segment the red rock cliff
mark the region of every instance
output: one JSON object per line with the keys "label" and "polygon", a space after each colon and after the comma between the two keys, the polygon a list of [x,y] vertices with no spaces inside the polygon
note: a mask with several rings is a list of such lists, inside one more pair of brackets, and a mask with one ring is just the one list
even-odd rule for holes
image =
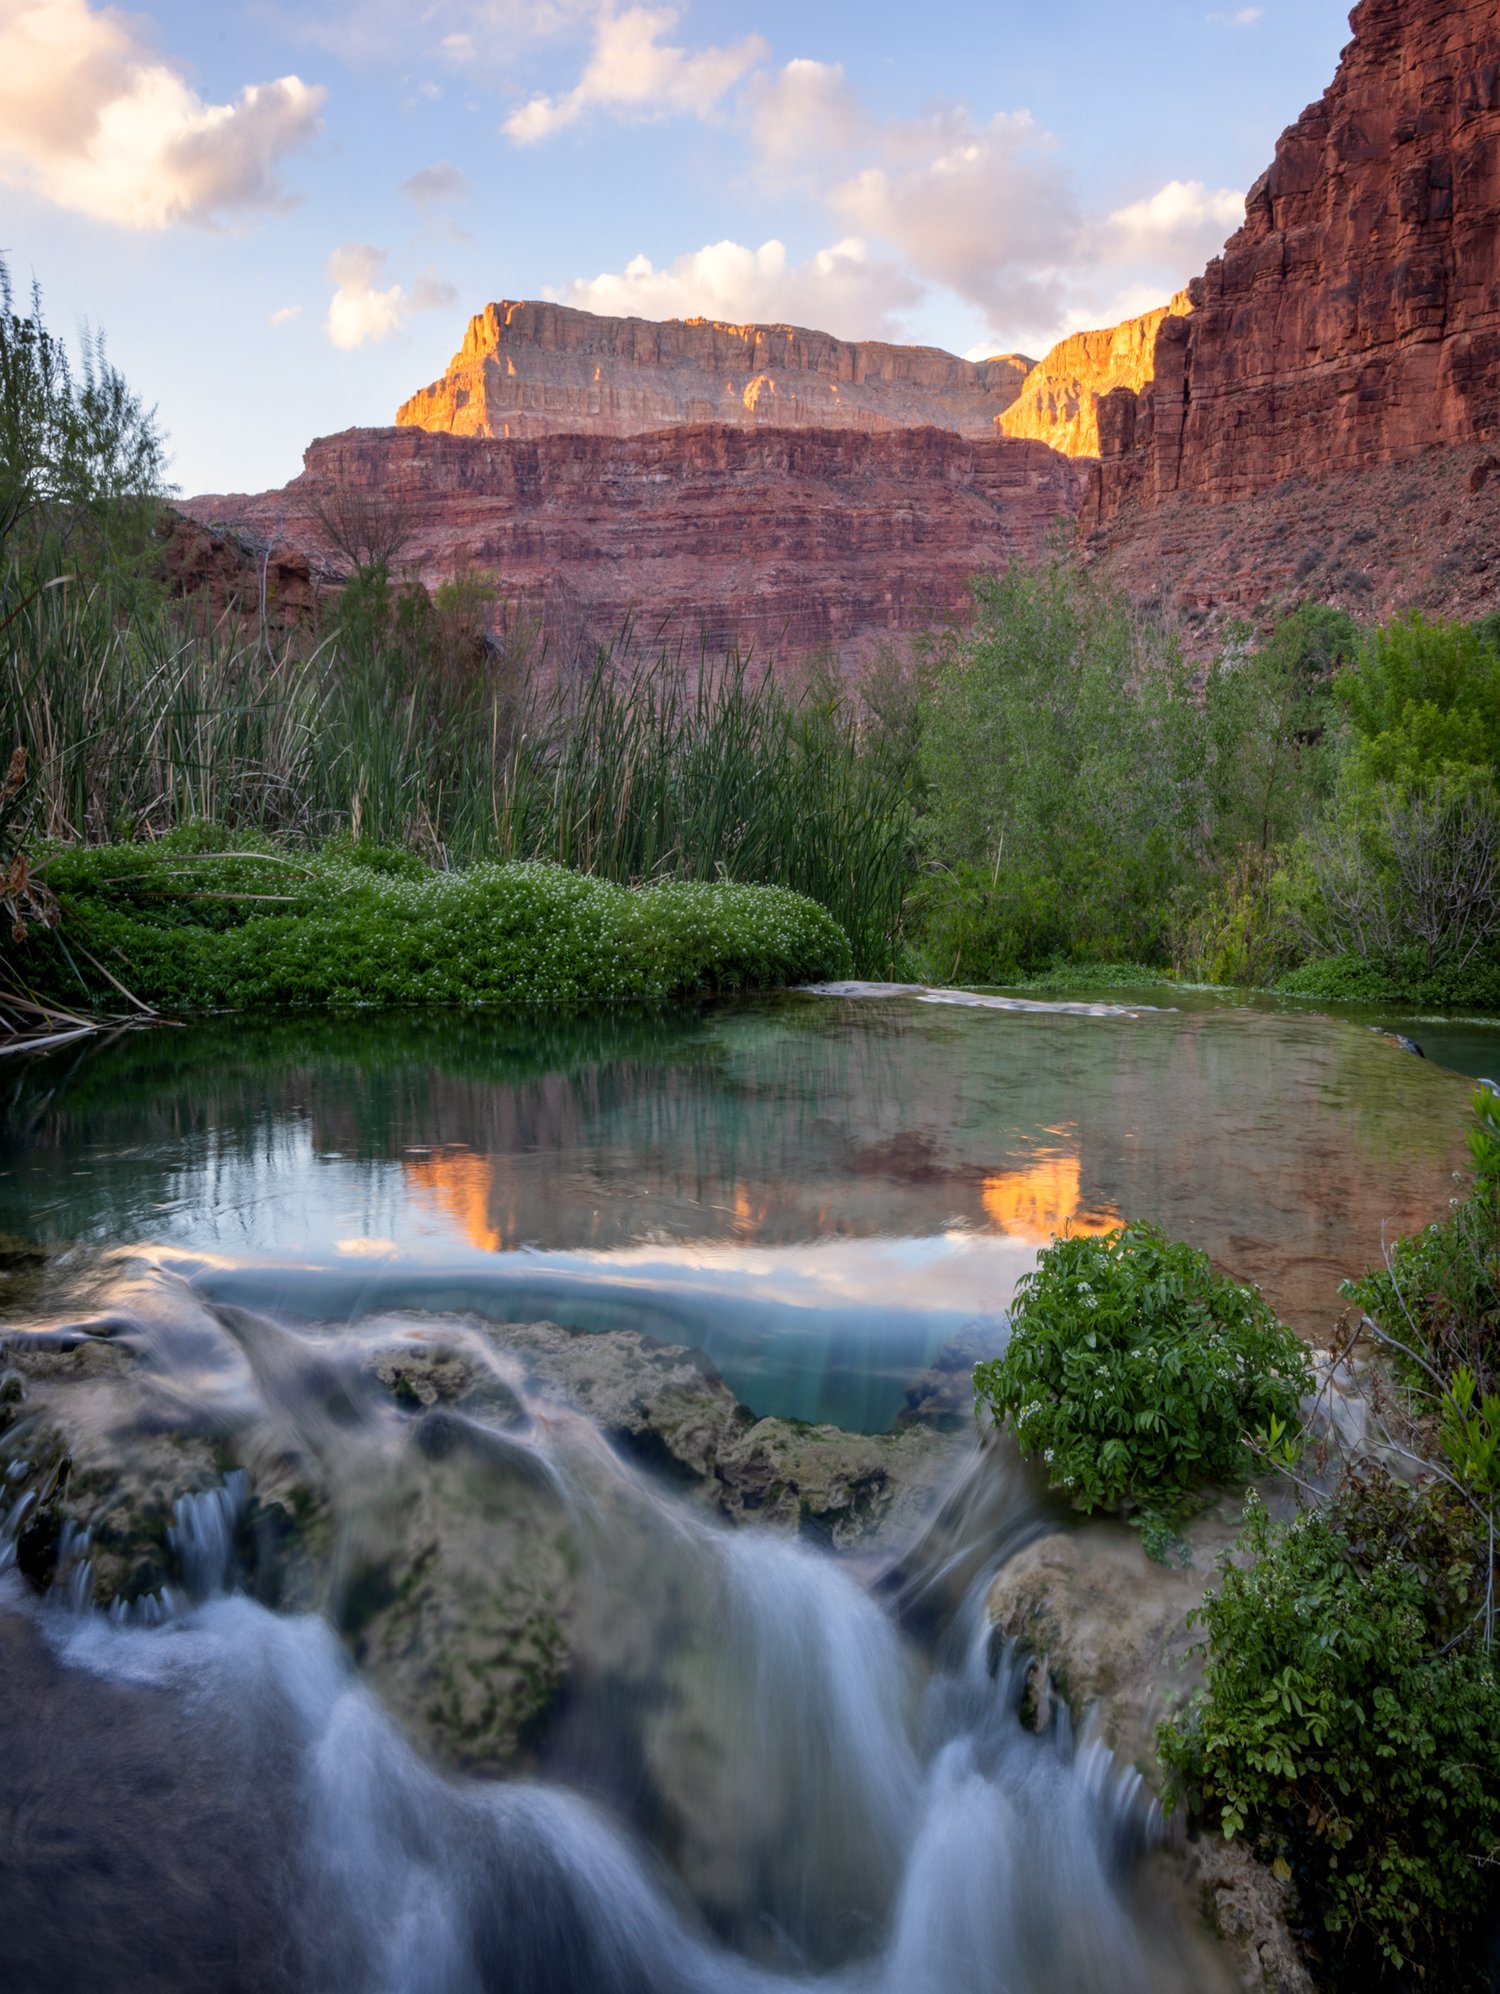
{"label": "red rock cliff", "polygon": [[1176,494],[1219,502],[1252,498],[1299,474],[1349,472],[1398,463],[1432,444],[1479,445],[1500,434],[1500,11],[1497,0],[1361,0],[1350,18],[1354,34],[1330,90],[1283,134],[1272,165],[1248,196],[1246,222],[1207,271],[1192,316],[1167,318],[1157,334],[1151,387],[1108,395],[1100,407],[1102,461],[1089,510],[1090,523],[1126,532]]}
{"label": "red rock cliff", "polygon": [[224,523],[327,560],[330,552],[317,520],[318,500],[336,489],[371,492],[402,513],[411,530],[403,556],[429,584],[467,563],[494,572],[511,602],[534,614],[561,647],[614,639],[629,617],[715,655],[732,646],[783,659],[826,644],[850,661],[888,637],[961,610],[970,577],[1040,553],[1058,517],[1076,512],[1087,470],[1037,443],[993,438],[974,441],[931,428],[871,434],[700,426],[626,438],[556,435],[522,442],[448,436],[414,428],[350,431],[312,444],[303,475],[279,493],[195,499],[182,508],[204,523]]}
{"label": "red rock cliff", "polygon": [[783,325],[732,325],[697,319],[656,322],[600,316],[550,303],[501,301],[474,317],[446,374],[400,406],[397,425],[489,438],[525,438],[562,433],[623,437],[679,426],[822,428],[866,432],[932,426],[977,438],[991,434],[994,418],[1013,402],[1032,362],[1011,354],[971,363],[934,348],[842,341],[824,333]]}
{"label": "red rock cliff", "polygon": [[1111,328],[1076,333],[1061,341],[1028,374],[1014,403],[996,418],[995,428],[1002,435],[1039,440],[1069,456],[1099,455],[1098,407],[1103,397],[1119,387],[1138,393],[1153,380],[1157,334],[1166,317],[1186,315],[1193,309],[1192,293],[1186,289],[1165,306]]}

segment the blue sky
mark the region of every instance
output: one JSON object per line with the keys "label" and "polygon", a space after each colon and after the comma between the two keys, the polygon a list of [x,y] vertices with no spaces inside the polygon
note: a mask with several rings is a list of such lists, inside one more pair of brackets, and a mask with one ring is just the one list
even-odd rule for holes
{"label": "blue sky", "polygon": [[74,0],[0,0],[0,245],[20,283],[41,280],[52,324],[102,323],[116,361],[163,418],[183,491],[255,489],[292,477],[312,435],[391,419],[398,402],[443,371],[470,314],[492,298],[549,296],[597,310],[793,320],[851,336],[925,340],[960,352],[1041,351],[1062,333],[1145,310],[1197,272],[1230,231],[1282,128],[1327,85],[1348,32],[1345,0],[1138,4],[848,0],[675,0],[164,0],[139,12]]}

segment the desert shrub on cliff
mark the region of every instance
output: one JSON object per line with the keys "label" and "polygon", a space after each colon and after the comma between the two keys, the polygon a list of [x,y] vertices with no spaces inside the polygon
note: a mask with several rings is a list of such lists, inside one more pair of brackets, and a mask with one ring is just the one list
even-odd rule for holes
{"label": "desert shrub on cliff", "polygon": [[1292,1421],[1312,1378],[1305,1345],[1279,1321],[1258,1292],[1215,1273],[1206,1254],[1136,1223],[1097,1237],[1062,1237],[1041,1253],[1036,1270],[1017,1285],[1007,1351],[975,1369],[976,1395],[1015,1435],[1024,1455],[1043,1461],[1051,1484],[1085,1512],[1127,1503],[1153,1515],[1172,1516],[1203,1483],[1237,1477],[1248,1469],[1245,1436]]}
{"label": "desert shrub on cliff", "polygon": [[411,852],[345,844],[294,854],[252,842],[234,847],[208,827],[190,827],[153,843],[75,849],[56,856],[49,877],[62,907],[66,936],[87,946],[87,958],[60,945],[37,963],[59,996],[77,1003],[109,996],[87,965],[108,963],[138,999],[170,1012],[309,1005],[545,1004],[562,1008],[778,985],[850,972],[849,942],[823,908],[785,890],[719,883],[666,882],[636,891],[543,864],[482,862],[460,871],[435,872]]}

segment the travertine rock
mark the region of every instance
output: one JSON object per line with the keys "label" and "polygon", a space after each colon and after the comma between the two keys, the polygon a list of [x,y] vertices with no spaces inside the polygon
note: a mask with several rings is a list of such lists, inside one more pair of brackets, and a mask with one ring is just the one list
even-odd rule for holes
{"label": "travertine rock", "polygon": [[971,576],[1040,554],[1056,519],[1075,513],[1087,470],[1038,443],[989,437],[976,441],[931,428],[871,433],[732,428],[715,424],[624,438],[555,435],[522,442],[448,436],[414,428],[350,431],[312,444],[303,475],[279,493],[195,499],[184,508],[199,521],[240,527],[326,560],[330,552],[315,512],[319,499],[337,488],[365,492],[402,511],[411,529],[402,560],[434,584],[464,561],[498,576],[508,608],[538,619],[554,655],[616,638],[629,620],[713,658],[733,648],[783,660],[826,645],[850,661],[892,634],[916,629],[962,609]]}
{"label": "travertine rock", "polygon": [[446,375],[402,404],[396,424],[466,436],[517,439],[561,434],[624,437],[670,428],[716,424],[745,428],[815,428],[867,432],[933,426],[976,438],[990,435],[994,418],[1014,400],[1032,362],[1009,353],[973,363],[934,348],[839,340],[826,333],[786,325],[732,325],[701,319],[658,321],[602,316],[547,302],[506,300],[492,304],[473,318]]}
{"label": "travertine rock", "polygon": [[1120,387],[1138,393],[1152,381],[1157,333],[1167,317],[1187,315],[1194,308],[1190,290],[1183,290],[1164,306],[1112,328],[1076,333],[1061,341],[1028,374],[1017,399],[994,422],[998,434],[1041,441],[1068,456],[1097,456],[1099,452],[1098,405],[1103,396]]}
{"label": "travertine rock", "polygon": [[1350,19],[1355,33],[1329,91],[1282,135],[1273,164],[1248,195],[1246,223],[1208,268],[1192,316],[1166,318],[1156,336],[1153,384],[1138,393],[1116,389],[1100,405],[1101,465],[1088,511],[1090,524],[1129,531],[1176,493],[1217,503],[1256,496],[1295,475],[1366,469],[1409,459],[1432,444],[1472,445],[1500,436],[1500,13],[1495,0],[1360,0]]}

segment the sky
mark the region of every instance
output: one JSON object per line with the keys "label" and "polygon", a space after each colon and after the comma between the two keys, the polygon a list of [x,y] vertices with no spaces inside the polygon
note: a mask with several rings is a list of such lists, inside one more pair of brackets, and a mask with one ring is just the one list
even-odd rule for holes
{"label": "sky", "polygon": [[184,493],[263,489],[293,477],[313,436],[392,420],[398,403],[443,372],[472,314],[496,298],[547,298],[607,313],[792,321],[851,337],[920,341],[968,354],[1041,352],[1068,331],[1116,322],[1163,300],[1200,270],[1242,219],[1244,192],[1269,163],[1278,133],[1328,85],[1348,34],[1346,0],[1134,0],[925,0],[756,0],[285,0],[163,0],[140,11],[71,0],[0,0],[0,250],[20,291],[39,281],[53,329],[102,326],[113,358],[168,432],[174,481]]}

